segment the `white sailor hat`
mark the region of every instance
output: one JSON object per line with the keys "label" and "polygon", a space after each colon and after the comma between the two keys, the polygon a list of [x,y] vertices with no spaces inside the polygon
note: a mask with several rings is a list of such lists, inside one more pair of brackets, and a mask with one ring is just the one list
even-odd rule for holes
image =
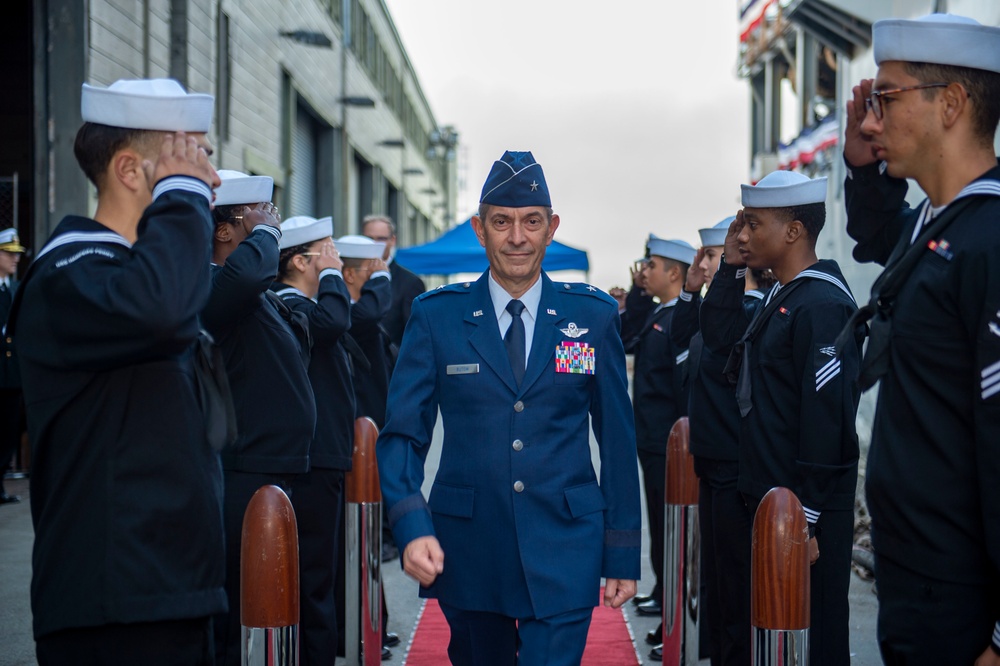
{"label": "white sailor hat", "polygon": [[699,233],[702,246],[706,247],[713,246],[721,246],[725,244],[725,240],[731,223],[735,220],[735,216],[729,216],[716,224],[710,228],[699,229]]}
{"label": "white sailor hat", "polygon": [[252,176],[235,170],[219,170],[218,173],[222,184],[215,190],[216,198],[214,202],[216,206],[240,204],[254,204],[262,202],[270,202],[273,192],[273,178],[266,176]]}
{"label": "white sailor hat", "polygon": [[887,61],[919,62],[972,68],[1000,73],[1000,28],[982,25],[973,19],[958,15],[935,13],[915,19],[888,19],[877,21],[873,26],[873,53],[877,65]]}
{"label": "white sailor hat", "polygon": [[660,238],[651,233],[647,241],[647,247],[649,254],[675,260],[687,264],[692,264],[696,252],[695,248],[685,241],[679,240],[669,240]]}
{"label": "white sailor hat", "polygon": [[20,244],[19,237],[16,229],[11,228],[0,231],[0,250],[15,253],[22,253],[26,251],[26,248]]}
{"label": "white sailor hat", "polygon": [[285,249],[306,244],[319,240],[331,237],[333,232],[332,217],[318,219],[308,216],[294,216],[283,220],[280,224],[282,234],[279,243],[279,249]]}
{"label": "white sailor hat", "polygon": [[333,240],[339,254],[343,258],[368,259],[380,259],[383,255],[385,244],[384,242],[377,242],[365,236],[359,235],[346,235]]}
{"label": "white sailor hat", "polygon": [[825,203],[827,192],[827,177],[812,179],[797,172],[778,170],[767,175],[755,185],[741,185],[743,206],[755,208],[777,208],[797,206],[818,203]]}
{"label": "white sailor hat", "polygon": [[197,132],[208,132],[213,117],[214,99],[212,95],[197,93],[187,93],[177,81],[170,79],[141,79],[137,80],[120,80],[105,88],[83,84],[81,98],[81,113],[83,121],[128,129]]}

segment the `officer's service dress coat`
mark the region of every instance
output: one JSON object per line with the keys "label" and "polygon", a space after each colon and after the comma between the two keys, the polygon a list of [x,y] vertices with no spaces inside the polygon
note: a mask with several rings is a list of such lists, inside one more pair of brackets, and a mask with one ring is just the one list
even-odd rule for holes
{"label": "officer's service dress coat", "polygon": [[[640,572],[640,514],[634,433],[616,303],[604,293],[588,285],[551,282],[545,273],[526,373],[518,389],[500,333],[486,273],[476,282],[443,287],[417,298],[391,384],[387,424],[378,441],[380,480],[396,542],[402,549],[416,537],[435,535],[446,553],[444,571],[423,594],[464,610],[496,612],[510,617],[545,617],[597,604],[600,576],[637,580]],[[585,344],[594,350],[594,374],[556,372],[556,351],[573,343]],[[444,439],[439,469],[427,503],[421,492],[426,457],[439,408],[443,419]],[[600,449],[600,486],[591,461],[589,429],[591,418]]]}
{"label": "officer's service dress coat", "polygon": [[207,440],[204,419],[197,396],[192,349],[199,332],[198,314],[208,300],[211,219],[206,196],[170,187],[167,178],[158,185],[157,196],[142,216],[135,245],[94,220],[73,216],[65,217],[32,265],[15,300],[13,330],[20,357],[29,428],[33,449],[31,500],[34,529],[32,611],[36,638],[63,629],[121,623],[204,617],[225,610],[220,464]]}
{"label": "officer's service dress coat", "polygon": [[[866,474],[866,493],[873,520],[872,537],[878,556],[928,578],[983,589],[1000,589],[1000,439],[1000,227],[1000,165],[968,185],[950,205],[975,197],[939,237],[930,242],[893,303],[889,370],[881,381]],[[897,240],[909,240],[923,205],[911,210],[905,203],[907,181],[880,174],[878,164],[852,169],[845,183],[849,234],[859,242],[853,253],[857,260],[885,263]],[[993,639],[994,646],[1000,646],[1000,617],[997,613]]]}

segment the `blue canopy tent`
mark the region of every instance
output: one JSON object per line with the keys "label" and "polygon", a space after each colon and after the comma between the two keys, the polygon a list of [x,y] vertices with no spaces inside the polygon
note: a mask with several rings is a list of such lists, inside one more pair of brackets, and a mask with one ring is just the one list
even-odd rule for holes
{"label": "blue canopy tent", "polygon": [[[400,249],[396,252],[396,259],[404,266],[415,273],[429,275],[449,275],[459,273],[483,273],[489,264],[484,249],[480,244],[472,227],[470,218],[445,233],[434,241],[418,246]],[[586,251],[576,249],[553,240],[547,249],[543,264],[545,271],[568,270],[579,270],[585,272],[589,270],[589,261]]]}

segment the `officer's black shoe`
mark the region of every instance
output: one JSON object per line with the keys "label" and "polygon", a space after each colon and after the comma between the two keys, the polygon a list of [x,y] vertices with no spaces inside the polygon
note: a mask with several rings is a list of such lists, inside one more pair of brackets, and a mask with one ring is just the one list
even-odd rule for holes
{"label": "officer's black shoe", "polygon": [[392,632],[387,632],[383,637],[383,642],[382,640],[383,647],[387,647],[389,648],[397,646],[400,642],[400,638],[397,634]]}
{"label": "officer's black shoe", "polygon": [[645,602],[652,600],[653,598],[651,594],[647,595],[637,595],[632,597],[631,601],[633,605],[638,605]]}
{"label": "officer's black shoe", "polygon": [[661,644],[651,650],[649,654],[649,658],[654,661],[663,661],[662,652],[663,648],[662,644]]}
{"label": "officer's black shoe", "polygon": [[5,492],[0,494],[0,504],[4,504],[17,503],[21,501],[20,497],[16,495],[10,495]]}
{"label": "officer's black shoe", "polygon": [[662,634],[662,622],[655,630],[648,632],[645,638],[646,643],[652,646],[656,646],[661,645],[663,641]]}
{"label": "officer's black shoe", "polygon": [[384,661],[390,660],[392,658],[392,654],[390,649],[384,646],[381,651],[381,660]]}
{"label": "officer's black shoe", "polygon": [[642,615],[662,615],[662,608],[660,603],[656,599],[651,599],[636,606],[636,611]]}

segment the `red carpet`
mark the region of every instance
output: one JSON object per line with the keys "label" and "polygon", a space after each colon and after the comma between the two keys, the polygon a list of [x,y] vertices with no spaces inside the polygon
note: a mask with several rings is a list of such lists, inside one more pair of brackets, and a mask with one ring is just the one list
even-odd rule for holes
{"label": "red carpet", "polygon": [[[635,648],[621,609],[611,609],[602,605],[595,608],[581,666],[626,666],[639,664]],[[404,666],[443,666],[448,664],[447,647],[450,636],[449,628],[436,600],[428,599],[425,605],[404,661]]]}

